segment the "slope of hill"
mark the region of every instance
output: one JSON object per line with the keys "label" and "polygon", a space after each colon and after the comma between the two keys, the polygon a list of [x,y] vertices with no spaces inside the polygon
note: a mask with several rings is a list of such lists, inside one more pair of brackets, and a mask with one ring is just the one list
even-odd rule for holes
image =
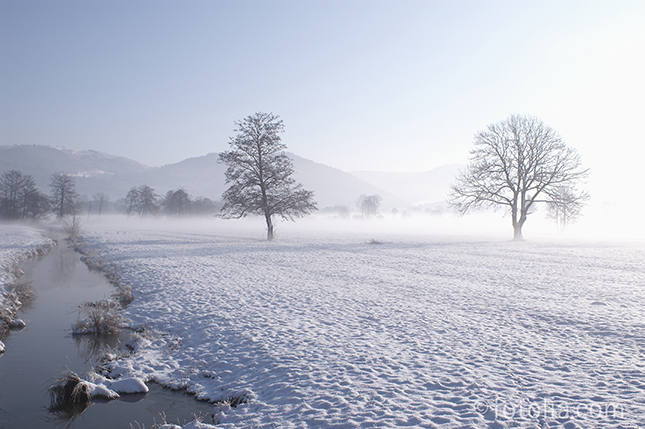
{"label": "slope of hill", "polygon": [[[77,191],[82,195],[90,196],[98,192],[104,192],[110,196],[113,201],[125,196],[130,188],[144,184],[151,186],[160,196],[169,190],[182,187],[194,197],[201,196],[219,200],[226,187],[224,174],[226,166],[218,162],[218,153],[212,153],[160,167],[148,167],[131,160],[94,151],[77,151],[46,146],[0,146],[0,174],[10,170],[19,170],[34,177],[39,188],[44,192],[49,192],[49,179],[54,172],[63,172],[76,176]],[[383,210],[393,207],[405,208],[409,205],[406,201],[348,173],[289,153],[294,162],[296,180],[302,183],[305,189],[313,190],[319,208],[345,205],[351,210],[355,210],[355,201],[362,194],[370,195],[379,193],[383,198]]]}
{"label": "slope of hill", "polygon": [[12,170],[18,170],[33,177],[41,191],[48,193],[51,174],[58,172],[67,173],[76,177],[78,193],[90,195],[97,192],[105,192],[115,197],[127,188],[128,177],[149,172],[151,168],[124,157],[115,156],[95,151],[78,151],[65,148],[37,145],[22,145],[4,146],[0,145],[0,174]]}
{"label": "slope of hill", "polygon": [[368,195],[379,194],[382,198],[382,209],[389,211],[394,207],[403,208],[408,207],[410,203],[396,195],[344,171],[322,164],[317,163],[290,153],[289,156],[293,159],[295,172],[294,177],[303,184],[304,188],[315,192],[315,198],[320,209],[344,204],[350,210],[355,210],[358,197],[363,194]]}
{"label": "slope of hill", "polygon": [[451,183],[453,183],[460,169],[465,166],[458,164],[452,164],[439,167],[428,171],[415,173],[382,172],[374,171],[353,171],[351,174],[382,189],[416,205],[434,202],[442,202],[446,199]]}

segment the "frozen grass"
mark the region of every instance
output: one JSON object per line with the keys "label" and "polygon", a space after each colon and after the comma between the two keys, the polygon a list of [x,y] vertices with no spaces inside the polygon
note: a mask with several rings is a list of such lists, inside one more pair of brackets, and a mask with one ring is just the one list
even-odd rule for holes
{"label": "frozen grass", "polygon": [[63,229],[68,236],[69,240],[73,241],[77,239],[80,235],[82,224],[79,216],[74,215],[70,217],[66,217],[63,222]]}
{"label": "frozen grass", "polygon": [[82,303],[78,307],[79,320],[73,325],[72,330],[74,334],[84,334],[107,335],[115,334],[121,332],[123,325],[123,317],[120,311],[120,305],[115,301],[106,299],[92,302],[87,301]]}
{"label": "frozen grass", "polygon": [[53,381],[52,385],[48,389],[51,401],[48,409],[60,422],[66,422],[68,427],[91,406],[93,398],[115,399],[119,398],[118,392],[110,388],[112,384],[116,385],[121,384],[125,393],[148,392],[147,387],[140,380],[132,379],[117,381],[107,379],[93,372],[86,375],[95,382],[89,381],[82,378],[76,373],[68,369]]}
{"label": "frozen grass", "polygon": [[5,295],[5,306],[0,308],[0,338],[5,339],[9,334],[10,330],[15,329],[20,329],[26,326],[25,322],[17,317],[19,309],[24,308],[29,308],[33,303],[36,298],[36,294],[31,283],[23,278],[19,278],[15,283],[9,286],[9,291]]}
{"label": "frozen grass", "polygon": [[70,370],[67,371],[54,380],[53,384],[49,388],[51,403],[48,410],[57,416],[58,419],[72,423],[77,418],[91,405],[91,398],[90,391],[86,382],[77,374]]}
{"label": "frozen grass", "polygon": [[221,405],[228,406],[232,408],[236,408],[240,405],[245,404],[249,402],[249,398],[246,395],[242,394],[240,395],[234,395],[230,396],[225,399],[213,402],[217,405]]}
{"label": "frozen grass", "polygon": [[[160,412],[159,417],[160,421],[158,424],[155,420],[149,429],[206,429],[215,428],[215,426],[203,422],[210,416],[198,415],[193,414],[193,420],[190,422],[186,422],[182,423],[178,421],[177,424],[169,423],[167,421],[166,415]],[[135,421],[135,423],[130,425],[130,429],[146,429],[145,425]]]}

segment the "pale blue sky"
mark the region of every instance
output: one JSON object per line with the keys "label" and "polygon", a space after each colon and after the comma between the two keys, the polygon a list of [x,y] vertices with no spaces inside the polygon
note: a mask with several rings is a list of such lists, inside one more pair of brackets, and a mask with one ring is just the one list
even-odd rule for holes
{"label": "pale blue sky", "polygon": [[43,144],[95,150],[125,156],[153,167],[227,149],[229,137],[234,135],[234,121],[260,110],[274,112],[286,122],[285,142],[293,153],[345,170],[423,171],[448,163],[466,163],[474,132],[513,113],[534,114],[559,131],[569,145],[579,149],[603,195],[611,195],[616,176],[636,174],[627,170],[642,170],[644,109],[645,1],[372,1],[260,1],[64,0],[58,1],[0,0],[0,144]]}

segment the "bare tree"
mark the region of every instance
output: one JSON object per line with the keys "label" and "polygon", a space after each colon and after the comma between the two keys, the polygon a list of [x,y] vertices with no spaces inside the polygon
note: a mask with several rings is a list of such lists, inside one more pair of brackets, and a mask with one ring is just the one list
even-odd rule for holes
{"label": "bare tree", "polygon": [[522,228],[534,205],[540,203],[554,204],[559,200],[561,205],[565,201],[560,198],[565,190],[569,197],[566,203],[571,206],[580,205],[587,199],[587,194],[576,190],[577,183],[588,175],[588,169],[582,169],[580,157],[575,150],[566,146],[559,134],[536,117],[521,115],[512,115],[506,120],[489,125],[487,130],[478,132],[474,139],[475,148],[471,150],[470,162],[466,170],[461,173],[451,188],[449,203],[463,214],[474,208],[483,206],[504,207],[510,212],[515,240],[522,240]]}
{"label": "bare tree", "polygon": [[563,187],[552,192],[552,199],[547,203],[548,211],[548,216],[555,221],[558,226],[559,231],[563,232],[568,224],[577,220],[581,215],[581,211],[584,204],[588,199],[588,195],[583,193],[578,195],[574,194],[569,187]]}
{"label": "bare tree", "polygon": [[104,207],[109,201],[110,199],[108,195],[107,195],[103,192],[99,192],[93,195],[93,201],[97,203],[98,208],[98,212],[99,218],[100,218],[102,211]]}
{"label": "bare tree", "polygon": [[155,215],[159,213],[160,208],[158,204],[159,195],[155,193],[154,189],[149,186],[145,185],[141,185],[139,188],[140,202],[140,215]]}
{"label": "bare tree", "polygon": [[191,204],[190,195],[183,189],[181,188],[175,191],[169,190],[161,202],[161,204],[167,214],[175,216],[187,216],[190,212]]}
{"label": "bare tree", "polygon": [[294,173],[292,161],[284,152],[286,145],[282,143],[280,135],[284,130],[283,122],[275,114],[258,112],[236,123],[238,135],[230,140],[231,150],[220,154],[219,160],[227,165],[226,183],[231,185],[223,195],[222,216],[226,218],[240,218],[252,214],[263,215],[267,225],[267,239],[272,240],[274,235],[273,216],[279,216],[288,221],[306,215],[317,209],[313,197],[313,192],[305,190],[290,176]]}
{"label": "bare tree", "polygon": [[366,218],[376,217],[378,214],[379,207],[382,200],[381,196],[377,194],[375,195],[369,195],[371,196],[362,195],[359,197],[356,203],[358,207],[361,211],[362,216]]}
{"label": "bare tree", "polygon": [[16,220],[22,218],[22,205],[26,179],[20,171],[12,170],[1,175],[0,177],[0,213],[3,218],[12,220]]}
{"label": "bare tree", "polygon": [[49,209],[49,202],[48,197],[42,194],[36,187],[35,181],[31,175],[23,175],[22,171],[12,170],[5,173],[0,176],[0,218],[12,220],[25,219],[36,219],[45,216]]}
{"label": "bare tree", "polygon": [[51,206],[49,197],[41,192],[37,189],[35,181],[32,176],[26,174],[22,196],[22,219],[39,219],[45,217],[50,212]]}
{"label": "bare tree", "polygon": [[222,205],[217,202],[213,201],[208,198],[202,197],[198,197],[191,202],[191,213],[194,215],[203,216],[216,214],[220,209]]}
{"label": "bare tree", "polygon": [[52,209],[58,218],[62,218],[67,215],[76,215],[80,213],[81,209],[80,199],[78,194],[75,189],[75,180],[71,175],[63,173],[54,173],[51,177],[50,187],[51,189],[51,197]]}
{"label": "bare tree", "polygon": [[125,206],[127,214],[137,213],[139,216],[154,215],[158,213],[160,208],[158,204],[157,204],[159,197],[155,192],[154,189],[147,185],[139,185],[141,186],[131,188],[125,199]]}
{"label": "bare tree", "polygon": [[125,198],[125,210],[128,215],[135,213],[139,213],[140,197],[138,188],[134,187],[129,190],[129,191]]}

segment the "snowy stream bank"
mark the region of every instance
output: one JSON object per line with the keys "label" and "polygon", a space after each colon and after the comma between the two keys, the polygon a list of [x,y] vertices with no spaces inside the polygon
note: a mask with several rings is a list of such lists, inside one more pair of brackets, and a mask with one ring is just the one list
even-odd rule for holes
{"label": "snowy stream bank", "polygon": [[[27,327],[11,335],[7,340],[8,350],[0,356],[0,428],[44,427],[57,427],[63,424],[72,424],[78,428],[103,428],[126,427],[139,421],[147,427],[161,420],[161,413],[165,414],[168,421],[192,421],[194,414],[206,417],[212,414],[213,406],[195,401],[193,397],[181,392],[174,392],[153,385],[152,393],[148,394],[149,388],[138,378],[122,377],[117,380],[106,378],[94,372],[104,356],[117,356],[125,351],[122,342],[127,338],[116,335],[72,335],[72,325],[77,318],[75,310],[82,301],[106,300],[115,290],[101,275],[89,272],[75,252],[64,243],[41,260],[24,263],[25,255],[41,255],[43,248],[38,241],[33,243],[34,229],[11,227],[6,234],[0,229],[4,237],[12,237],[2,242],[5,248],[21,249],[5,253],[5,266],[16,267],[20,261],[20,273],[33,287],[36,297],[31,306],[22,309],[19,315],[27,321]],[[78,372],[83,378],[78,387],[100,403],[85,403],[73,413],[66,408],[51,409],[48,389],[63,373]],[[120,399],[111,402],[104,399]]]}

